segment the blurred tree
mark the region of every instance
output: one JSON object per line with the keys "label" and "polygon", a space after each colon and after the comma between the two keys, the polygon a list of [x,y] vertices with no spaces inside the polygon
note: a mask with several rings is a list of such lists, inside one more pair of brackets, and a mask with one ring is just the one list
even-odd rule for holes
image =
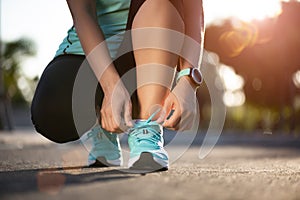
{"label": "blurred tree", "polygon": [[19,77],[25,77],[22,73],[21,66],[22,61],[24,61],[24,58],[35,55],[36,51],[35,50],[35,46],[33,40],[23,38],[18,40],[9,42],[5,42],[1,41],[1,74],[0,72],[1,80],[1,95],[0,93],[2,106],[0,108],[1,113],[0,120],[0,129],[4,129],[4,124],[5,118],[9,117],[8,108],[9,110],[10,103],[17,104],[23,104],[27,103],[18,84]]}
{"label": "blurred tree", "polygon": [[11,98],[12,103],[22,104],[27,102],[26,101],[18,85],[18,81],[21,76],[25,76],[22,74],[21,67],[21,63],[26,57],[35,55],[36,52],[34,43],[31,40],[22,38],[16,41],[9,42],[5,43],[3,43],[3,54],[1,58],[2,60],[3,77],[4,83],[4,89],[8,94]]}
{"label": "blurred tree", "polygon": [[[242,75],[245,80],[245,84],[244,88],[247,103],[263,108],[267,108],[279,111],[281,116],[279,122],[283,120],[290,124],[291,127],[295,126],[296,121],[293,108],[296,95],[300,93],[293,83],[292,78],[293,74],[300,69],[300,59],[299,55],[300,49],[300,2],[295,1],[291,2],[282,2],[282,13],[276,18],[272,18],[259,21],[253,21],[249,23],[240,22],[236,20],[227,20],[220,26],[211,26],[206,28],[205,48],[218,54],[221,62],[234,68],[238,74]],[[292,110],[288,112],[285,110]]]}

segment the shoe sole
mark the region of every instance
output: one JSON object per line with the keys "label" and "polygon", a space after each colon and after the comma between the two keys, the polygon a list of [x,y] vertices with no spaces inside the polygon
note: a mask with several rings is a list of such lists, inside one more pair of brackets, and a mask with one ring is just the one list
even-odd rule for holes
{"label": "shoe sole", "polygon": [[116,167],[120,165],[115,165],[108,163],[105,157],[98,157],[96,160],[96,162],[88,166],[91,167]]}
{"label": "shoe sole", "polygon": [[143,152],[142,154],[141,152],[140,158],[128,169],[132,170],[136,170],[140,171],[141,170],[147,172],[145,173],[154,172],[164,171],[168,170],[168,167],[161,166],[161,165],[154,160],[152,154],[148,152]]}

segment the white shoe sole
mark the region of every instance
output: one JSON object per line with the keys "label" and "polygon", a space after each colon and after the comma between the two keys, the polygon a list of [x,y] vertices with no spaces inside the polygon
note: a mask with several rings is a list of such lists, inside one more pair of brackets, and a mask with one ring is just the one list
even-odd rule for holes
{"label": "white shoe sole", "polygon": [[99,157],[95,160],[88,160],[88,166],[101,167],[119,166],[120,166],[124,163],[122,163],[122,159],[108,160],[104,157]]}

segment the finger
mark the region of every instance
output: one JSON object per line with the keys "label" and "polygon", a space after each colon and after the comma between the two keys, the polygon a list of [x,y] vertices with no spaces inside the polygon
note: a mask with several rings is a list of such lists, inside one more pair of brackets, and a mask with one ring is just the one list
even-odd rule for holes
{"label": "finger", "polygon": [[121,131],[120,127],[121,121],[120,113],[119,115],[110,115],[109,121],[110,127],[110,131],[113,132],[119,132]]}
{"label": "finger", "polygon": [[106,108],[102,108],[101,113],[102,124],[102,128],[106,130],[107,131],[111,132],[113,131],[112,129],[113,125],[112,121],[111,117],[112,119],[112,115],[110,111]]}
{"label": "finger", "polygon": [[182,114],[180,124],[180,130],[183,131],[187,131],[192,129],[194,124],[195,124],[196,120],[195,122],[195,114],[193,110],[189,110],[191,111],[188,111]]}
{"label": "finger", "polygon": [[181,116],[181,113],[179,108],[175,108],[173,115],[167,120],[164,122],[163,126],[165,127],[174,128],[179,124]]}
{"label": "finger", "polygon": [[180,122],[180,118],[178,118],[174,123],[164,124],[163,127],[171,130],[181,130]]}
{"label": "finger", "polygon": [[168,127],[174,128],[176,125],[177,124],[179,123],[181,114],[180,104],[178,103],[177,98],[175,102],[174,100],[173,110],[170,110],[170,112],[167,117],[167,118],[164,123],[163,126]]}
{"label": "finger", "polygon": [[155,121],[160,124],[161,123],[163,123],[168,115],[166,114],[169,114],[171,111],[173,104],[171,100],[169,99],[171,98],[167,98],[164,103],[162,110],[161,110],[159,118]]}
{"label": "finger", "polygon": [[119,133],[123,131],[120,129],[120,125],[119,121],[116,121],[116,119],[112,117],[110,117],[109,122],[110,126],[109,131],[115,133]]}
{"label": "finger", "polygon": [[160,115],[159,118],[155,121],[160,124],[163,123],[166,115],[166,112],[164,108],[160,111]]}
{"label": "finger", "polygon": [[132,105],[131,101],[127,101],[129,102],[125,103],[124,114],[124,118],[126,126],[131,127],[133,127],[132,116]]}
{"label": "finger", "polygon": [[106,130],[108,127],[105,116],[103,116],[105,115],[101,113],[101,127]]}
{"label": "finger", "polygon": [[170,119],[173,114],[175,110],[173,109],[172,109],[166,119],[166,120]]}

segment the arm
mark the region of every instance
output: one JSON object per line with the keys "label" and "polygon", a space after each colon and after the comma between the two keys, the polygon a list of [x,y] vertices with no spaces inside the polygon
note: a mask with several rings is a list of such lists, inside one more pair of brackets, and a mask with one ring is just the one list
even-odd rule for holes
{"label": "arm", "polygon": [[[157,121],[160,123],[164,121],[163,126],[168,128],[180,130],[187,130],[191,129],[198,118],[197,101],[196,94],[195,92],[197,87],[191,79],[190,77],[186,76],[181,78],[164,102],[163,111],[161,115]],[[178,70],[189,68],[198,67],[198,64],[202,55],[203,44],[204,30],[204,20],[202,0],[183,0],[183,15],[185,27],[185,33],[188,37],[185,38],[182,49],[181,56],[179,60]],[[169,119],[165,118],[170,115],[172,108],[174,111],[172,115]]]}
{"label": "arm", "polygon": [[182,58],[180,60],[179,70],[190,67],[195,67],[197,66],[200,59],[201,59],[203,46],[204,30],[204,21],[203,4],[202,0],[184,0],[183,3],[183,12],[185,28],[185,34],[192,39],[194,40],[191,44],[191,40],[186,39],[183,45],[183,50],[182,55],[183,53],[184,57],[188,59],[188,62],[186,59]]}
{"label": "arm", "polygon": [[[68,5],[71,12],[74,24],[83,49],[92,68],[102,87],[104,91],[110,91],[111,89],[119,79],[119,76],[112,63],[107,46],[102,42],[105,40],[97,21],[96,10],[96,0],[67,0]],[[99,54],[101,54],[101,62],[96,62],[99,61]],[[107,66],[107,69],[104,73],[104,71]],[[97,46],[102,43],[103,45]]]}
{"label": "arm", "polygon": [[[130,97],[122,82],[120,81],[120,77],[113,64],[101,29],[98,24],[97,17],[96,4],[96,0],[67,0],[68,5],[71,12],[75,28],[87,59],[97,78],[104,92],[104,97],[100,113],[101,117],[101,126],[108,131],[115,132],[121,132],[120,125],[123,118],[127,126],[131,126],[131,104]],[[120,116],[122,112],[124,116]]]}

